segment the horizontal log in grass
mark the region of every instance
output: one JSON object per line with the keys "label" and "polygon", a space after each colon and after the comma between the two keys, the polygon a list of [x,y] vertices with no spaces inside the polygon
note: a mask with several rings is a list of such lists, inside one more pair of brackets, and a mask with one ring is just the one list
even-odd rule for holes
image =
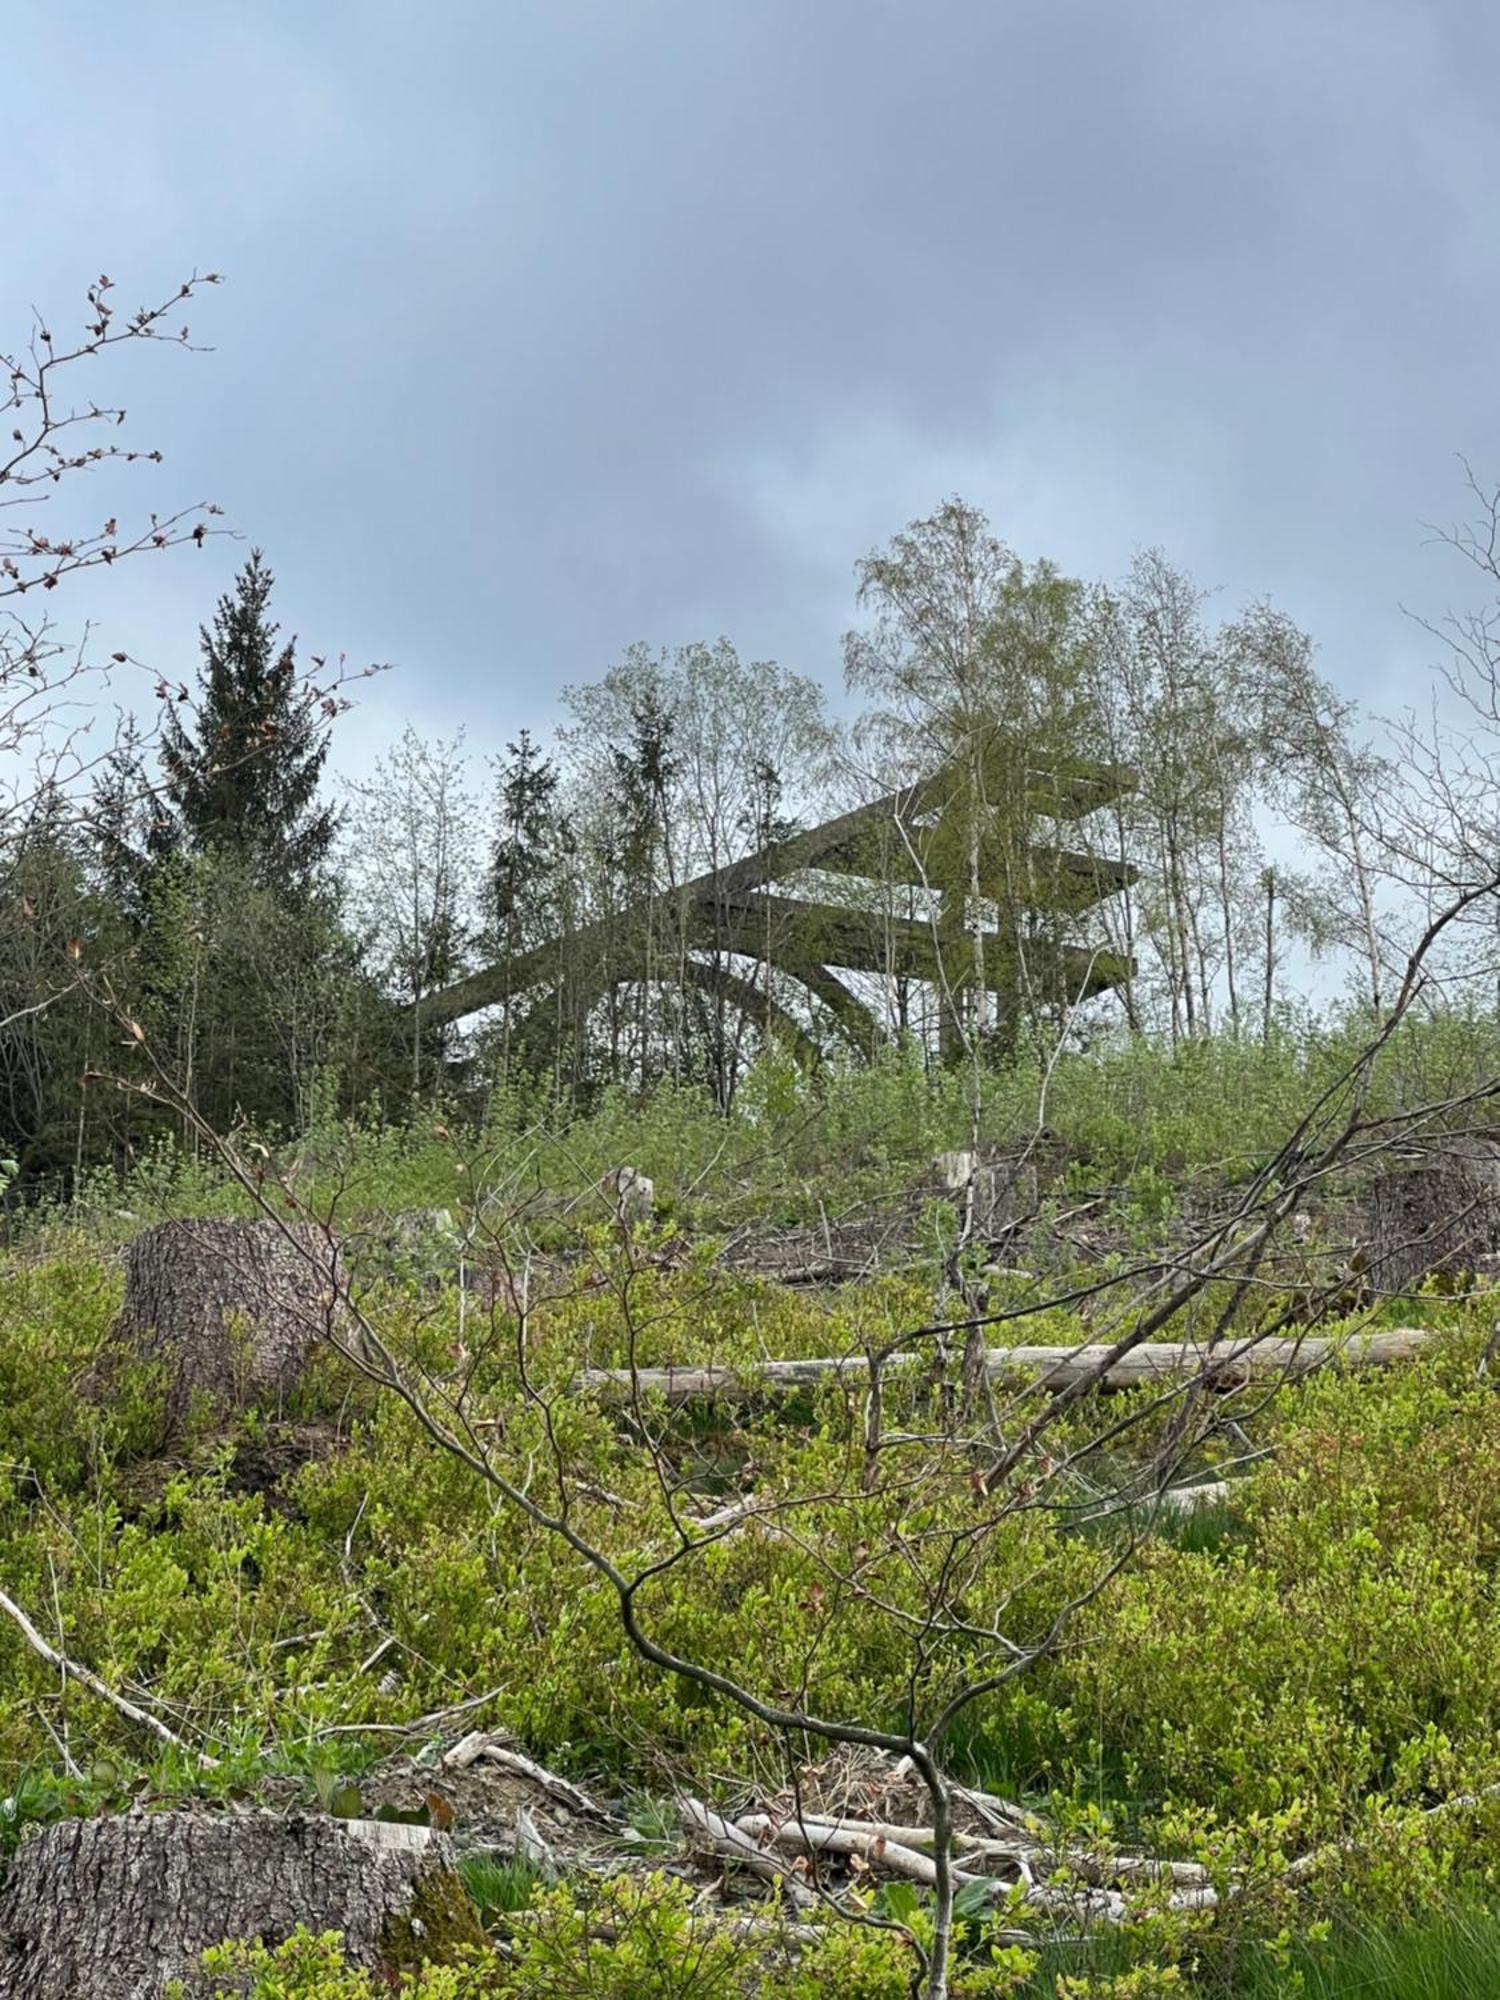
{"label": "horizontal log in grass", "polygon": [[[1339,1338],[1320,1337],[1248,1339],[1218,1343],[1212,1350],[1179,1342],[1147,1342],[1116,1356],[1109,1345],[1019,1346],[986,1350],[985,1370],[990,1383],[1018,1389],[1033,1385],[1053,1394],[1085,1383],[1109,1392],[1198,1378],[1222,1393],[1259,1381],[1295,1379],[1325,1367],[1381,1367],[1411,1360],[1442,1336],[1433,1330],[1405,1328]],[[833,1379],[863,1380],[869,1373],[868,1356],[852,1356],[766,1361],[738,1367],[717,1364],[584,1371],[581,1385],[610,1401],[638,1396],[680,1403],[707,1398],[746,1400],[795,1393]],[[896,1352],[883,1361],[886,1371],[923,1364],[922,1355]]]}

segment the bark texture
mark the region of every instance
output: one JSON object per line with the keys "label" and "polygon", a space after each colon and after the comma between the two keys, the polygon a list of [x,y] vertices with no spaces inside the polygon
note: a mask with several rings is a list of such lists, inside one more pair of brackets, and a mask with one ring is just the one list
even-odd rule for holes
{"label": "bark texture", "polygon": [[299,1925],[343,1932],[350,1964],[384,1972],[455,1941],[454,1927],[478,1941],[477,1925],[445,1838],[427,1828],[310,1816],[283,1818],[270,1813],[199,1814],[145,1813],[62,1821],[23,1839],[0,1894],[0,1994],[7,2000],[160,2000],[167,1979],[184,1979],[188,1993],[202,1993],[201,1951],[230,1937],[279,1944]]}
{"label": "bark texture", "polygon": [[179,1432],[195,1403],[224,1415],[254,1405],[275,1405],[300,1377],[310,1349],[328,1324],[337,1271],[337,1251],[319,1230],[309,1224],[191,1219],[167,1221],[147,1229],[131,1243],[127,1257],[124,1304],[117,1331],[119,1342],[134,1354],[162,1365],[165,1375],[165,1418],[169,1437]]}
{"label": "bark texture", "polygon": [[1371,1190],[1366,1274],[1371,1287],[1380,1294],[1410,1290],[1431,1274],[1465,1274],[1500,1248],[1500,1157],[1489,1149],[1476,1147],[1388,1173],[1375,1182]]}

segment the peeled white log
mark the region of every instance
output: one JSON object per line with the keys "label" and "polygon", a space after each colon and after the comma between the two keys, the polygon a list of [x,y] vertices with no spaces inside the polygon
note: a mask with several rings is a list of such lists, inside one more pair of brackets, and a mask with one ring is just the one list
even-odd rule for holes
{"label": "peeled white log", "polygon": [[1223,1504],[1229,1497],[1232,1484],[1228,1481],[1220,1479],[1167,1488],[1154,1497],[1163,1512],[1181,1516],[1188,1516],[1202,1509]]}
{"label": "peeled white log", "polygon": [[[880,1829],[858,1822],[817,1822],[802,1818],[777,1819],[767,1814],[752,1814],[735,1821],[736,1828],[759,1846],[772,1846],[797,1852],[853,1855],[870,1864],[933,1888],[938,1874],[933,1857],[885,1837]],[[982,1881],[992,1884],[996,1893],[1003,1894],[1008,1885],[994,1878],[973,1874],[955,1867],[954,1878],[963,1883]],[[1030,1879],[1025,1863],[1018,1854],[1013,1863],[1023,1879]]]}
{"label": "peeled white log", "polygon": [[[1048,1873],[1060,1866],[1079,1879],[1095,1885],[1147,1881],[1199,1888],[1208,1881],[1208,1871],[1202,1864],[1131,1853],[1107,1854],[1055,1848],[1035,1834],[1021,1834],[1003,1840],[956,1830],[950,1843],[961,1874],[968,1878],[985,1863],[1001,1863],[1019,1870],[1029,1882],[1037,1872]],[[934,1848],[937,1835],[932,1827],[805,1813],[777,1822],[764,1815],[744,1816],[736,1823],[741,1831],[764,1842],[765,1828],[778,1825],[783,1836],[776,1844],[786,1846],[798,1844],[793,1836],[804,1835],[803,1846],[859,1852],[873,1858],[915,1853],[919,1859]],[[846,1848],[827,1838],[833,1834],[855,1837]],[[891,1865],[906,1873],[899,1859]]]}
{"label": "peeled white log", "polygon": [[[983,1364],[990,1383],[1017,1388],[1033,1384],[1052,1394],[1084,1384],[1111,1391],[1202,1377],[1208,1386],[1223,1392],[1257,1380],[1295,1379],[1325,1367],[1380,1367],[1410,1360],[1443,1335],[1433,1330],[1404,1328],[1365,1335],[1226,1341],[1209,1350],[1185,1343],[1146,1342],[1111,1361],[1112,1348],[1102,1344],[1071,1346],[1020,1346],[987,1350]],[[706,1397],[739,1400],[794,1392],[833,1378],[862,1379],[869,1371],[865,1355],[779,1360],[734,1367],[716,1364],[638,1369],[590,1369],[582,1375],[583,1386],[613,1400],[636,1395],[679,1403]],[[901,1352],[886,1359],[888,1370],[920,1364],[924,1357]]]}
{"label": "peeled white log", "polygon": [[693,1846],[735,1863],[761,1879],[780,1886],[789,1901],[798,1907],[808,1908],[816,1899],[811,1891],[797,1881],[752,1839],[699,1800],[684,1797],[679,1804],[679,1814]]}
{"label": "peeled white log", "polygon": [[472,1766],[489,1748],[495,1739],[491,1732],[476,1730],[467,1733],[445,1754],[442,1761],[445,1769],[464,1770]]}

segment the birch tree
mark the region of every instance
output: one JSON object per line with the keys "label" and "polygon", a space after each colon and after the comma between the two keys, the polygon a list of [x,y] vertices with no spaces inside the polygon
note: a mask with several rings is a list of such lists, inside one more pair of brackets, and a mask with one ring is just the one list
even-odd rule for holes
{"label": "birch tree", "polygon": [[407,1034],[410,1087],[415,1094],[438,1077],[447,1047],[446,1030],[430,1033],[422,1015],[422,999],[463,972],[472,931],[477,807],[469,788],[462,733],[447,741],[424,741],[409,724],[395,748],[377,764],[371,780],[351,787],[353,806],[346,848],[350,909],[364,930],[377,970],[395,997],[408,1005]]}
{"label": "birch tree", "polygon": [[[1002,983],[1007,995],[1006,1037],[1013,1038],[1021,1014],[1035,1021],[1054,992],[1051,972],[1060,936],[1055,882],[1046,880],[1037,842],[1058,820],[1064,789],[1094,736],[1084,592],[1047,562],[1028,566],[995,535],[981,512],[955,497],[858,564],[859,599],[872,621],[844,639],[848,686],[877,700],[857,735],[864,745],[893,758],[909,778],[945,770],[951,779],[935,835],[911,861],[927,874],[937,923],[946,943],[943,1006],[947,1050],[981,1049],[992,1032],[991,990]],[[1005,968],[985,962],[993,924],[1004,939]]]}

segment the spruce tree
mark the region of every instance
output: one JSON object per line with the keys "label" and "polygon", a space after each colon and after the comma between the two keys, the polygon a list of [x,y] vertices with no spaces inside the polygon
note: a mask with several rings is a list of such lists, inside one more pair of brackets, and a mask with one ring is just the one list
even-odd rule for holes
{"label": "spruce tree", "polygon": [[496,760],[497,830],[493,841],[486,892],[491,940],[497,954],[514,957],[544,941],[554,932],[561,851],[566,838],[556,798],[560,775],[552,762],[536,746],[529,731],[522,729],[518,742],[506,744],[506,762]]}
{"label": "spruce tree", "polygon": [[[518,742],[506,743],[506,760],[495,760],[497,821],[483,887],[487,948],[506,968],[507,981],[499,1042],[501,1074],[510,1073],[513,1031],[527,1011],[523,994],[510,989],[509,968],[515,959],[550,941],[556,947],[554,985],[566,974],[566,922],[564,881],[572,831],[557,798],[559,774],[553,762],[540,751],[527,730],[521,730]],[[561,991],[554,991],[552,1012],[540,1011],[532,1019],[526,1059],[537,1067],[558,1061],[564,1005]],[[548,984],[545,978],[528,982],[532,986]]]}
{"label": "spruce tree", "polygon": [[336,813],[315,798],[327,751],[327,736],[299,692],[293,640],[277,648],[278,627],[267,614],[274,577],[257,549],[239,574],[233,592],[221,598],[211,628],[201,628],[200,700],[191,728],[169,713],[161,751],[166,793],[180,844],[193,852],[215,853],[236,858],[259,885],[275,893],[299,895],[311,889],[336,832]]}

